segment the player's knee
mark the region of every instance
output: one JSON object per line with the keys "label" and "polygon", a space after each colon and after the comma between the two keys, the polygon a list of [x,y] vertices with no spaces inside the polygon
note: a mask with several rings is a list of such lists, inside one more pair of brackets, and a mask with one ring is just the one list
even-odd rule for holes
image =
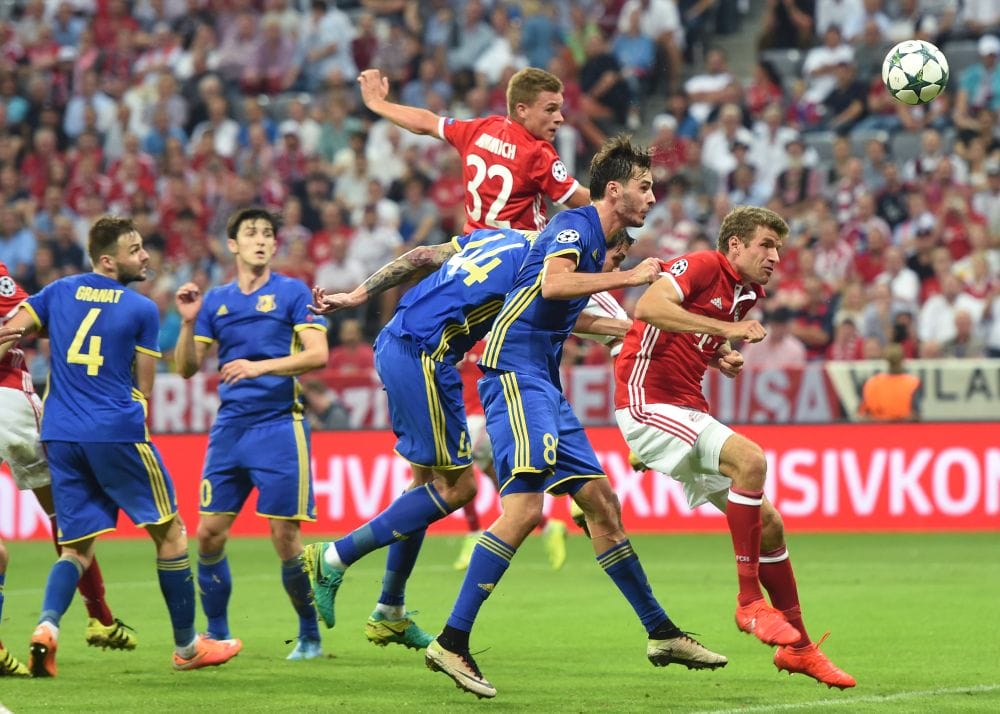
{"label": "player's knee", "polygon": [[738,487],[748,490],[763,490],[766,477],[767,464],[763,450],[754,442],[746,441],[741,450],[736,463],[737,476],[734,480]]}
{"label": "player's knee", "polygon": [[452,473],[444,474],[434,482],[441,496],[450,507],[457,509],[472,501],[477,496],[477,480],[471,466],[457,474]]}

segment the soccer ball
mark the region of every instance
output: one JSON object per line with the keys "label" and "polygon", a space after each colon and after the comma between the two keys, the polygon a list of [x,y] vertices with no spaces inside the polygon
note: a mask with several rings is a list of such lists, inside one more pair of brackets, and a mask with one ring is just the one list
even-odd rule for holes
{"label": "soccer ball", "polygon": [[882,79],[889,92],[896,100],[909,105],[925,104],[937,97],[945,87],[949,78],[949,65],[944,55],[934,44],[921,40],[907,40],[897,44],[886,55],[882,69]]}

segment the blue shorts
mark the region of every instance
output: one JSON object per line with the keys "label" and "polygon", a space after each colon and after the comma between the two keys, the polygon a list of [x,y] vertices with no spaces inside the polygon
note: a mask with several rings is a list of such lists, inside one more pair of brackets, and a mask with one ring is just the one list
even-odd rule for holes
{"label": "blue shorts", "polygon": [[393,431],[397,437],[396,452],[413,465],[442,470],[464,469],[470,465],[472,448],[467,427],[460,374],[453,365],[433,360],[417,346],[384,330],[378,337],[375,347],[375,365],[387,393]]}
{"label": "blue shorts", "polygon": [[52,482],[58,528],[58,541],[62,544],[70,544],[116,529],[119,509],[123,511],[139,527],[164,523],[173,518],[177,510],[174,488],[170,477],[155,446],[151,442],[131,443],[114,443],[47,441],[46,447]]}
{"label": "blue shorts", "polygon": [[258,489],[257,514],[264,517],[300,521],[316,521],[312,482],[308,425],[302,420],[289,419],[250,427],[235,425],[215,425],[211,431],[200,488],[199,511],[202,515],[223,514],[237,515],[254,487]]}
{"label": "blue shorts", "polygon": [[547,378],[512,372],[489,370],[478,383],[478,390],[487,420],[486,426],[491,440],[501,494],[546,492],[554,494],[574,494],[587,480],[606,477],[580,423],[560,389]]}

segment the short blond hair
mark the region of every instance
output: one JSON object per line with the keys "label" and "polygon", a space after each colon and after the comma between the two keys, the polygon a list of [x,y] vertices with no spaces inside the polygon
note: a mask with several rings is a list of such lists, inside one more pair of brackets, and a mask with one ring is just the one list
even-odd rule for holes
{"label": "short blond hair", "polygon": [[783,242],[789,233],[789,227],[783,218],[773,211],[767,208],[751,206],[737,206],[726,215],[720,227],[717,246],[720,252],[727,254],[729,250],[729,239],[734,235],[738,237],[745,246],[749,244],[760,225],[774,230]]}
{"label": "short blond hair", "polygon": [[561,93],[564,85],[558,77],[542,69],[531,67],[527,67],[515,73],[509,81],[506,91],[508,113],[512,118],[515,114],[517,105],[522,104],[531,105],[536,101],[540,93],[545,92]]}

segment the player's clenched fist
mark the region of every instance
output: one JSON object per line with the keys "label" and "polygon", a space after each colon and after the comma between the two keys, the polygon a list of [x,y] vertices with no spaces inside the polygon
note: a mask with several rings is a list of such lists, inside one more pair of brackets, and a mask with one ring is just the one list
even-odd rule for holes
{"label": "player's clenched fist", "polygon": [[179,287],[175,295],[175,300],[179,314],[183,321],[189,322],[195,319],[202,304],[202,295],[199,287],[194,282],[188,282]]}
{"label": "player's clenched fist", "polygon": [[727,328],[725,336],[731,341],[737,341],[758,342],[764,339],[767,334],[766,330],[760,322],[756,320],[743,320],[734,323]]}
{"label": "player's clenched fist", "polygon": [[638,286],[653,283],[659,278],[661,271],[661,266],[660,261],[654,258],[646,258],[631,270],[632,285]]}

